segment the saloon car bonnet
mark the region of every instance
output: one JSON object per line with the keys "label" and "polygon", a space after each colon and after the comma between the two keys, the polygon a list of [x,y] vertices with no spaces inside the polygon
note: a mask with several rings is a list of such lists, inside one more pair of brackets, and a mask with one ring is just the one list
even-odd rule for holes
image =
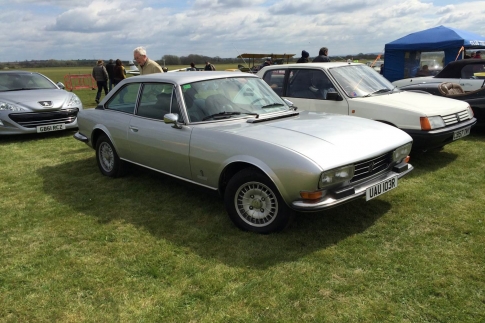
{"label": "saloon car bonnet", "polygon": [[216,130],[231,133],[260,141],[264,141],[281,146],[305,156],[320,165],[324,170],[345,163],[366,159],[388,151],[412,141],[411,137],[404,132],[392,126],[362,118],[322,113],[302,112],[299,117],[282,119],[257,123],[247,123],[242,127],[221,127]]}

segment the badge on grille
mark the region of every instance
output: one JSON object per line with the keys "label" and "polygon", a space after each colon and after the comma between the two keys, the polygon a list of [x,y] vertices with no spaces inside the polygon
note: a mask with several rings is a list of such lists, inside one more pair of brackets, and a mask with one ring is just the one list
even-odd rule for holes
{"label": "badge on grille", "polygon": [[52,101],[40,101],[38,102],[41,106],[46,107],[52,107],[53,103],[52,105]]}
{"label": "badge on grille", "polygon": [[373,171],[374,167],[374,162],[372,162],[374,161],[370,162],[368,168],[368,172],[371,173]]}

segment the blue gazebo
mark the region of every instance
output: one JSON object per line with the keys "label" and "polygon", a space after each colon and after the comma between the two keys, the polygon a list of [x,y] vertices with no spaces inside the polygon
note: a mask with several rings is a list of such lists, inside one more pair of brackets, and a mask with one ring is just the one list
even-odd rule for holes
{"label": "blue gazebo", "polygon": [[433,28],[413,33],[389,43],[385,45],[385,62],[384,75],[390,82],[405,78],[405,70],[415,69],[419,68],[419,62],[416,58],[423,52],[444,51],[445,55],[444,60],[444,65],[455,60],[459,53],[462,46],[466,49],[481,48],[485,48],[485,37],[470,32],[443,26],[439,26]]}

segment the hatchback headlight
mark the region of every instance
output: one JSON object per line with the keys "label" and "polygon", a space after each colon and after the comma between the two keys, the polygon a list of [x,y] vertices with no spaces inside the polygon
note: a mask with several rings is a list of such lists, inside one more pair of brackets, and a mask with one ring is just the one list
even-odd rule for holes
{"label": "hatchback headlight", "polygon": [[0,100],[0,111],[10,111],[17,112],[30,111],[26,109],[17,105],[6,102],[1,102]]}
{"label": "hatchback headlight", "polygon": [[412,143],[408,143],[394,150],[393,153],[392,158],[394,162],[399,162],[403,159],[407,157],[411,151],[412,145]]}
{"label": "hatchback headlight", "polygon": [[72,93],[72,95],[67,105],[69,107],[75,106],[77,107],[81,105],[82,105],[82,103],[78,96],[76,94]]}
{"label": "hatchback headlight", "polygon": [[424,130],[430,130],[445,127],[445,124],[441,116],[433,116],[431,117],[421,117],[420,119],[421,129]]}
{"label": "hatchback headlight", "polygon": [[474,114],[473,110],[469,104],[468,109],[468,113],[470,117],[471,120],[474,116]]}
{"label": "hatchback headlight", "polygon": [[319,187],[321,188],[349,180],[354,176],[354,164],[345,166],[326,171],[321,173]]}

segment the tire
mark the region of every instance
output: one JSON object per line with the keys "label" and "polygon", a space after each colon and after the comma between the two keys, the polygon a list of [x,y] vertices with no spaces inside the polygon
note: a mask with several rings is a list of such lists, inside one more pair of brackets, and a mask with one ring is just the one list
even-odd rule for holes
{"label": "tire", "polygon": [[97,164],[102,174],[109,177],[118,177],[122,175],[123,164],[118,155],[112,143],[109,138],[105,135],[101,135],[98,139],[96,143],[96,156]]}
{"label": "tire", "polygon": [[293,216],[292,210],[286,205],[278,191],[274,185],[265,174],[254,168],[247,168],[235,174],[229,181],[225,191],[224,198],[225,206],[229,216],[236,226],[243,230],[257,233],[266,234],[283,230],[289,223]]}

